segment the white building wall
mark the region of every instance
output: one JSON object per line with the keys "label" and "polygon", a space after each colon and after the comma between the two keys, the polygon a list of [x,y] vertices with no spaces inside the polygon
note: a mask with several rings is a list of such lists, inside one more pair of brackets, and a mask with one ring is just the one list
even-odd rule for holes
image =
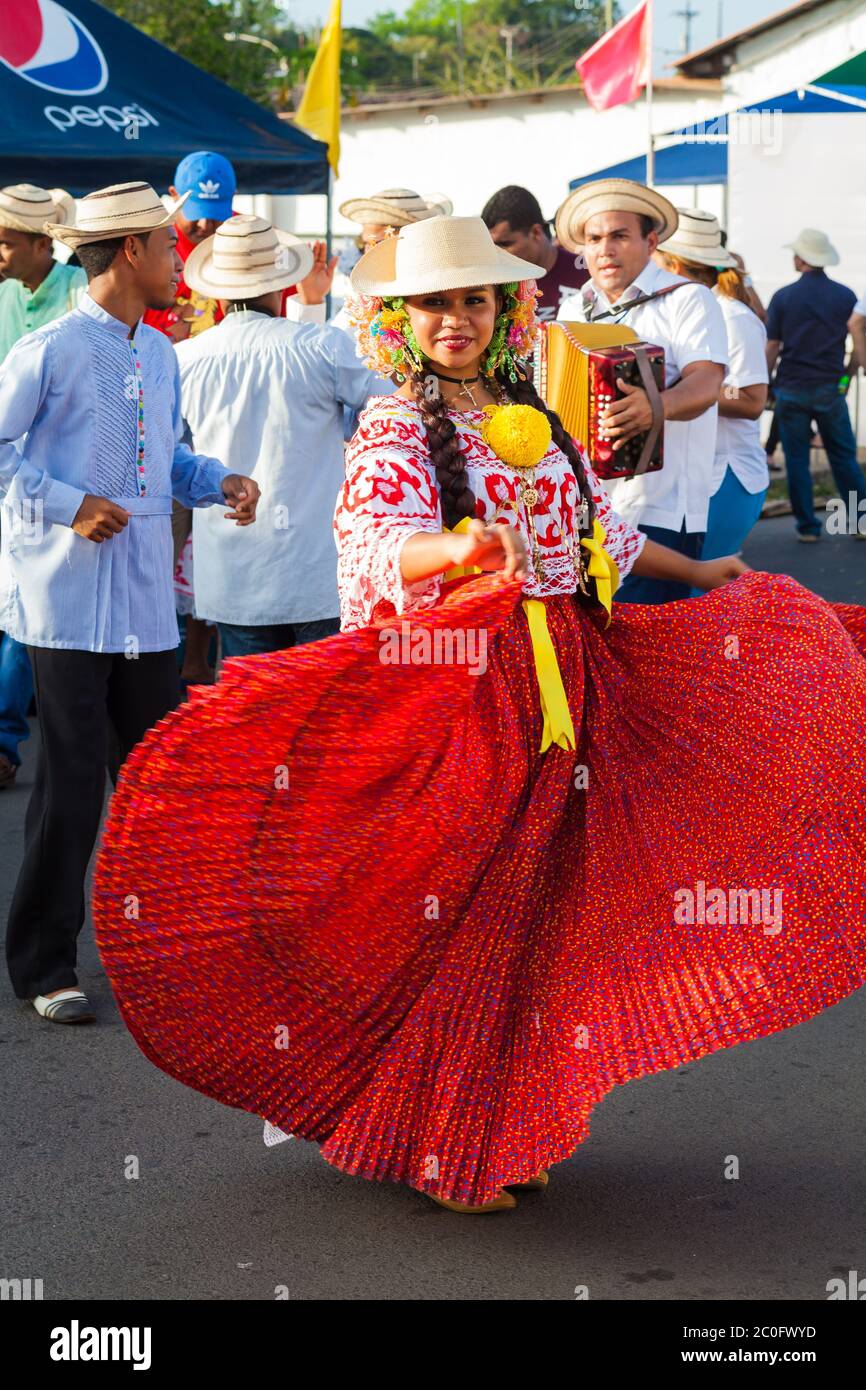
{"label": "white building wall", "polygon": [[835,0],[801,17],[796,17],[740,44],[736,52],[737,66],[725,79],[725,89],[735,100],[734,105],[750,104],[811,84],[818,75],[844,63],[849,58],[866,51],[866,0]]}
{"label": "white building wall", "polygon": [[[550,218],[565,197],[571,179],[646,151],[646,117],[642,102],[599,113],[592,112],[579,90],[536,96],[479,99],[474,103],[445,103],[421,108],[410,106],[346,117],[342,130],[341,172],[334,189],[334,233],[353,236],[357,229],[338,215],[337,205],[349,198],[400,185],[425,193],[442,192],[452,199],[456,215],[478,214],[489,197],[504,184],[519,183],[532,189]],[[676,90],[660,88],[653,102],[654,128],[658,133],[716,116],[720,108],[719,91],[685,88]],[[236,199],[237,208],[273,215],[278,225],[301,236],[322,234],[325,224],[325,198]],[[694,206],[694,189],[686,188],[673,200]]]}

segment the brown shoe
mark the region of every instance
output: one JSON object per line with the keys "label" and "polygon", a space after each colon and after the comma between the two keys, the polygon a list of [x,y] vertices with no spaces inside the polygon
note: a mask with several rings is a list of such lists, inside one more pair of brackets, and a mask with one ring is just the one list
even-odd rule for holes
{"label": "brown shoe", "polygon": [[17,766],[10,761],[4,754],[0,754],[0,789],[14,785],[17,773]]}
{"label": "brown shoe", "polygon": [[432,1194],[427,1194],[433,1201],[449,1210],[471,1214],[477,1214],[516,1208],[517,1200],[509,1193],[502,1191],[490,1202],[479,1205],[474,1205],[437,1197]]}
{"label": "brown shoe", "polygon": [[546,1189],[549,1184],[549,1174],[547,1170],[541,1169],[538,1174],[522,1182],[512,1183],[505,1184],[510,1189],[534,1191]]}

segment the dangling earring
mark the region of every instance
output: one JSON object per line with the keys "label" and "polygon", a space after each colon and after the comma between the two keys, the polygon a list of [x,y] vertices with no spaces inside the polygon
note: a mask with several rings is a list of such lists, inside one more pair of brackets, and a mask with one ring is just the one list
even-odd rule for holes
{"label": "dangling earring", "polygon": [[404,310],[404,323],[401,327],[402,335],[404,340],[406,354],[417,372],[423,371],[427,360],[418,343],[407,314]]}

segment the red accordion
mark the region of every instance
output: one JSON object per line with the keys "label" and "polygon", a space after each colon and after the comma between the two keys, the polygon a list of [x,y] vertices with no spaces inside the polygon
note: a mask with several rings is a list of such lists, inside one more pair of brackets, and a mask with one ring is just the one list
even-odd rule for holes
{"label": "red accordion", "polygon": [[[568,432],[583,446],[598,477],[605,479],[629,478],[663,468],[663,410],[660,394],[664,387],[664,349],[640,342],[632,330],[623,325],[548,322],[541,325],[541,340],[536,362],[536,384],[542,398],[559,416]],[[602,434],[599,422],[610,401],[623,395],[617,385],[617,378],[645,389],[653,410],[653,421],[649,430],[633,437],[616,451]]]}

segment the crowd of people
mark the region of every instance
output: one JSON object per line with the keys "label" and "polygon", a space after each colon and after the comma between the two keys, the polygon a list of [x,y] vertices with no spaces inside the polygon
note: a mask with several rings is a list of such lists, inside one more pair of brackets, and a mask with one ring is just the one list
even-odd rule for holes
{"label": "crowd of people", "polygon": [[[840,491],[866,495],[844,395],[866,341],[856,296],[824,273],[836,254],[824,234],[805,230],[793,245],[798,279],[763,307],[715,218],[627,180],[603,179],[571,192],[550,224],[528,189],[505,187],[474,217],[454,217],[447,199],[395,188],[342,204],[359,233],[349,301],[326,322],[337,259],[253,215],[234,213],[232,165],[214,151],[184,158],[164,198],[144,182],[98,190],[79,201],[25,184],[0,190],[0,586],[0,785],[13,785],[34,694],[41,744],[6,939],[14,993],[56,1024],[95,1018],[76,976],[76,942],[85,918],[85,877],[100,827],[107,767],[116,785],[93,904],[103,956],[131,1030],[150,1056],[183,1081],[310,1139],[346,1170],[407,1181],[457,1210],[499,1210],[514,1204],[504,1186],[546,1186],[544,1167],[584,1134],[589,1107],[612,1083],[713,1049],[736,1013],[736,1041],[797,1022],[855,986],[840,941],[823,933],[821,886],[804,893],[786,957],[764,939],[677,962],[690,979],[679,1022],[631,1036],[637,978],[651,1001],[667,988],[657,951],[627,980],[623,965],[661,919],[645,869],[613,873],[601,825],[627,830],[643,803],[676,808],[676,825],[651,815],[641,830],[657,866],[698,865],[716,798],[761,776],[784,823],[778,872],[787,875],[804,823],[785,738],[758,753],[748,742],[768,720],[756,686],[769,680],[820,781],[858,707],[863,614],[829,606],[787,580],[752,574],[739,557],[770,483],[760,431],[770,372],[799,538],[818,535],[809,474],[810,423],[816,423]],[[605,482],[535,389],[532,364],[540,321],[622,323],[665,351],[663,468]],[[523,1026],[528,961],[550,987],[533,1000],[567,1026],[615,1001],[601,1058],[567,1083],[570,1120],[554,1140],[538,1071],[525,1054],[490,1143],[487,1093]],[[411,671],[398,688],[371,655],[385,625],[407,615],[438,629],[478,624],[497,641],[478,700],[460,670],[449,669],[429,704]],[[214,871],[227,864],[213,833],[227,821],[238,853],[265,856],[257,887],[216,907]],[[654,405],[644,389],[624,382],[602,419],[614,451],[652,426]],[[265,998],[299,1021],[291,1072],[275,1090],[263,1034],[278,1017]],[[213,1057],[208,1024],[217,998],[260,1042]],[[734,625],[750,654],[736,669],[700,673],[708,648]],[[618,769],[585,805],[575,801],[574,761]],[[742,877],[757,865],[747,827],[718,826]],[[573,929],[578,898],[601,915],[582,919],[581,972],[553,941]],[[618,958],[598,934],[615,901],[634,931]],[[638,772],[650,734],[670,737],[646,794]],[[423,1123],[394,1143],[394,1117],[436,1093]],[[292,822],[283,821],[272,772],[291,760]],[[451,901],[419,928],[413,904],[442,885]],[[460,1036],[497,1002],[499,1024],[460,1053]],[[822,960],[825,989],[800,989],[800,954]],[[254,900],[268,943],[230,927]],[[458,785],[468,836],[446,832]],[[147,927],[129,924],[128,895],[149,905]],[[828,822],[821,844],[851,867]],[[815,663],[815,698],[802,696],[801,672]],[[839,679],[816,713],[829,662]],[[712,1036],[694,1022],[709,1009],[722,1031]],[[448,1091],[462,1118],[442,1129]],[[213,684],[215,655],[237,661]],[[667,665],[663,694],[653,685],[658,659]],[[420,845],[411,869],[397,854]],[[856,348],[844,365],[849,319]]]}

